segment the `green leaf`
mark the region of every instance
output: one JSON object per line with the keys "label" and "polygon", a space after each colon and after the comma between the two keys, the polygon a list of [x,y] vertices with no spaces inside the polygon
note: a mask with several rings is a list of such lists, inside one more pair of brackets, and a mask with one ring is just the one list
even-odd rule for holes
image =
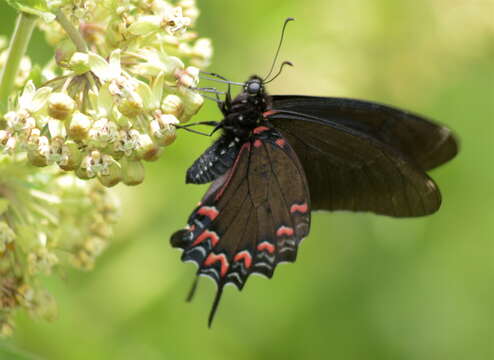
{"label": "green leaf", "polygon": [[44,0],[6,0],[7,3],[14,8],[19,11],[38,16],[42,17],[44,21],[49,22],[55,20],[55,15],[49,11],[49,8]]}

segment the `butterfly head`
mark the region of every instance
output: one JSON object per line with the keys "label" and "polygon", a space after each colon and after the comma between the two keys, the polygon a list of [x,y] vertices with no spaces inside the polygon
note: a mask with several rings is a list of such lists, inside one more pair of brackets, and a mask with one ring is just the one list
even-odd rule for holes
{"label": "butterfly head", "polygon": [[255,75],[250,77],[247,81],[244,86],[244,92],[250,97],[254,97],[263,96],[264,92],[264,85],[263,80],[259,77]]}

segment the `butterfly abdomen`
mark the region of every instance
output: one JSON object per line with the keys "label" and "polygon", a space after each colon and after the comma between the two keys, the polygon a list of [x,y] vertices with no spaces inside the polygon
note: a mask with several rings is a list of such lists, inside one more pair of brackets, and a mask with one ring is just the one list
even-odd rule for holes
{"label": "butterfly abdomen", "polygon": [[188,170],[186,176],[186,183],[204,184],[213,181],[222,175],[232,166],[239,151],[239,143],[233,139],[224,136],[219,139],[198,158]]}

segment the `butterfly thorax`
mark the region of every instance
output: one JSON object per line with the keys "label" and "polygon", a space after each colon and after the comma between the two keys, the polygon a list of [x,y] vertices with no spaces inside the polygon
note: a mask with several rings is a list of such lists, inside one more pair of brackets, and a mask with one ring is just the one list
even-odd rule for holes
{"label": "butterfly thorax", "polygon": [[269,105],[269,97],[265,91],[262,79],[257,76],[252,76],[245,84],[242,92],[234,99],[226,110],[225,116],[222,122],[222,127],[226,136],[237,138],[240,140],[246,140],[251,134],[253,129],[260,125],[264,122],[263,114],[267,109]]}
{"label": "butterfly thorax", "polygon": [[187,171],[186,182],[200,184],[210,182],[216,179],[225,173],[228,169],[232,167],[242,145],[249,141],[254,134],[254,129],[262,125],[266,125],[266,121],[263,116],[264,112],[270,108],[270,98],[266,93],[264,89],[263,80],[256,76],[252,76],[245,84],[242,92],[232,101],[223,108],[224,118],[221,123],[223,134],[216,142],[201,155]]}

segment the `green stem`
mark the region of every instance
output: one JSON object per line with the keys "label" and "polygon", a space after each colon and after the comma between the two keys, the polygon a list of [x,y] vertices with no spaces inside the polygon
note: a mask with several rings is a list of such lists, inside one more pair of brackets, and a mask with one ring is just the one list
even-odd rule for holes
{"label": "green stem", "polygon": [[59,23],[65,31],[76,47],[79,52],[88,53],[88,48],[86,43],[82,37],[79,31],[74,27],[70,21],[61,10],[55,11],[56,18]]}
{"label": "green stem", "polygon": [[[73,25],[70,21],[61,10],[55,11],[56,18],[58,22],[62,27],[76,47],[77,51],[84,53],[88,53],[88,47],[81,34]],[[94,90],[96,88],[96,84],[93,77],[92,73],[87,73],[86,77]]]}
{"label": "green stem", "polygon": [[14,87],[15,78],[17,74],[22,58],[25,53],[33,31],[37,17],[33,15],[21,12],[18,16],[13,36],[12,37],[9,46],[6,63],[2,70],[0,77],[0,113],[6,113],[8,102],[8,98]]}

